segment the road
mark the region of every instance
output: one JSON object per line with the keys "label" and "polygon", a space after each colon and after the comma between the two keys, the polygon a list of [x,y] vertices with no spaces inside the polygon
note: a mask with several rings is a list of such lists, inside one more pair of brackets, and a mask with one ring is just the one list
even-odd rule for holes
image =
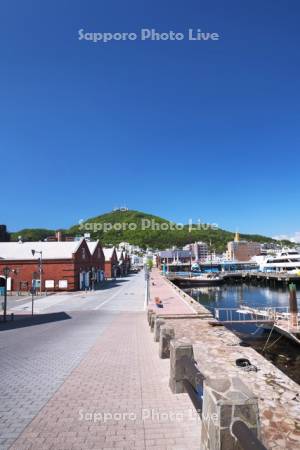
{"label": "road", "polygon": [[[144,274],[140,273],[117,281],[107,289],[95,292],[62,294],[54,295],[35,301],[35,311],[43,314],[44,321],[32,325],[13,328],[11,324],[0,324],[0,417],[0,449],[8,448],[48,401],[82,360],[97,340],[120,314],[144,311]],[[11,311],[25,311],[31,308],[31,301],[26,300],[20,305],[13,301],[9,306]]]}
{"label": "road", "polygon": [[[140,290],[136,291],[136,283],[130,282],[135,279],[136,275],[120,278],[115,281],[109,281],[105,283],[102,289],[94,291],[84,291],[65,293],[59,293],[46,296],[41,298],[37,297],[34,298],[34,311],[37,313],[49,313],[63,311],[79,311],[98,310],[113,299],[121,294],[126,296],[126,310],[140,310],[140,301],[135,302],[135,296],[140,294]],[[8,296],[8,312],[22,313],[31,312],[32,305],[31,300],[31,296],[22,297],[14,296]],[[114,303],[114,310],[124,307],[124,302],[121,298],[118,304]]]}

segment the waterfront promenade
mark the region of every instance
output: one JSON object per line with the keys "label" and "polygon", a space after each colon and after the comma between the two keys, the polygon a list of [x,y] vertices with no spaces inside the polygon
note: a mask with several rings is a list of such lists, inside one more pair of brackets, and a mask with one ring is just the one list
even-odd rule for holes
{"label": "waterfront promenade", "polygon": [[[153,308],[165,315],[176,314],[184,315],[185,314],[195,314],[195,310],[189,301],[183,299],[183,298],[179,293],[174,290],[170,288],[170,284],[166,278],[162,277],[157,269],[153,269],[151,273],[150,280],[150,298],[149,309]],[[157,309],[155,302],[155,297],[162,301],[162,308]]]}
{"label": "waterfront promenade", "polygon": [[[174,372],[174,385],[180,384],[180,380],[175,382],[176,378],[183,370],[177,366],[179,356],[175,356],[177,347],[179,354],[188,354],[191,362],[196,362],[197,368],[207,382],[207,386],[214,384],[214,380],[222,380],[221,385],[236,386],[236,380],[250,390],[251,401],[256,404],[257,420],[249,419],[248,413],[242,413],[240,404],[237,408],[238,415],[246,423],[260,431],[260,439],[267,449],[278,450],[294,450],[300,448],[300,390],[299,386],[252,348],[241,345],[239,338],[223,326],[212,326],[213,319],[204,315],[205,308],[195,302],[186,294],[170,282],[164,281],[169,286],[168,297],[180,296],[185,303],[189,303],[197,313],[196,317],[177,317],[161,313],[159,309],[152,304],[153,312],[150,317],[150,322],[155,335],[158,322],[160,327],[160,339],[165,336],[163,328],[168,328],[168,334],[172,336],[173,340],[170,365]],[[230,394],[232,399],[231,403],[232,412],[226,417],[227,429],[227,436],[224,442],[224,448],[231,450],[234,446],[229,426],[234,418],[235,406],[234,399],[237,395],[247,398],[241,390],[239,395],[235,387]],[[251,362],[251,370],[245,370],[237,365],[237,360],[244,358]],[[223,392],[221,392],[219,398],[222,398]],[[225,407],[230,406],[230,400]],[[222,424],[219,429],[222,433]],[[160,325],[162,319],[164,324]]]}
{"label": "waterfront promenade", "polygon": [[[0,389],[1,403],[0,448],[18,450],[124,449],[203,450],[201,432],[202,424],[187,394],[173,394],[169,386],[175,360],[159,359],[159,345],[147,325],[144,273],[123,279],[112,295],[96,303],[95,309],[61,312],[56,309],[64,304],[58,303],[50,310],[51,321],[16,329],[0,331],[1,384]],[[294,450],[300,447],[300,387],[252,349],[239,346],[239,339],[223,327],[211,327],[211,317],[203,307],[160,275],[156,269],[150,275],[150,308],[157,318],[162,316],[166,326],[173,328],[175,337],[172,346],[179,341],[186,345],[190,342],[193,349],[193,356],[206,380],[226,378],[230,381],[239,378],[252,392],[258,406],[260,438],[268,450]],[[236,359],[247,357],[258,370],[247,372],[236,366]],[[163,307],[156,307],[155,297],[160,297]],[[247,422],[241,406],[238,413]],[[227,443],[226,450],[233,448]]]}
{"label": "waterfront promenade", "polygon": [[[101,309],[63,313],[65,319],[0,332],[1,383],[0,387],[1,403],[0,448],[19,450],[32,449],[36,450],[107,449],[119,448],[128,449],[199,449],[200,427],[187,394],[173,395],[168,387],[169,377],[169,361],[158,359],[157,346],[148,330],[144,301],[144,274],[126,278],[113,294],[107,294],[107,302],[102,298]],[[63,304],[58,302],[55,310],[51,307],[51,314],[58,314]]]}

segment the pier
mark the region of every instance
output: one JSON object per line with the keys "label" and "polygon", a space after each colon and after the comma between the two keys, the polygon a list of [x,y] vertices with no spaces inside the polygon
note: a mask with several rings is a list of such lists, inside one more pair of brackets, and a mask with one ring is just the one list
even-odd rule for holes
{"label": "pier", "polygon": [[270,272],[247,272],[241,271],[239,272],[235,272],[223,273],[222,277],[224,281],[239,281],[262,282],[266,284],[270,284],[271,285],[275,283],[283,284],[298,283],[300,282],[300,276],[298,275],[285,272],[278,272],[274,273]]}
{"label": "pier", "polygon": [[[154,269],[150,274],[150,301],[147,308],[145,302],[145,282],[143,273],[120,280],[120,285],[115,286],[113,294],[102,293],[70,294],[65,305],[59,295],[52,297],[60,310],[72,302],[64,314],[49,313],[49,304],[45,304],[48,312],[42,320],[33,322],[30,316],[20,322],[1,324],[0,336],[3,340],[1,397],[2,401],[1,448],[15,450],[40,449],[81,450],[123,448],[141,450],[167,449],[214,450],[250,449],[249,443],[257,450],[294,450],[300,446],[300,387],[252,348],[242,346],[240,339],[225,327],[210,325],[218,322],[207,309]],[[74,311],[75,304],[80,304],[85,310]],[[16,402],[16,393],[21,397]]]}
{"label": "pier", "polygon": [[277,272],[277,273],[266,272],[240,271],[234,271],[232,272],[225,272],[206,274],[187,273],[186,275],[182,273],[169,273],[166,275],[168,279],[176,284],[183,286],[209,286],[220,285],[224,283],[241,283],[245,282],[261,284],[272,286],[286,286],[291,283],[300,284],[300,276],[295,274]]}
{"label": "pier", "polygon": [[[296,323],[292,325],[292,317],[288,307],[273,307],[255,308],[244,305],[242,305],[237,311],[239,315],[239,320],[222,321],[221,323],[226,324],[226,323],[231,324],[238,323],[240,324],[255,323],[264,325],[267,329],[271,327],[281,335],[283,335],[294,342],[300,345],[300,321],[298,317]],[[247,316],[251,316],[251,320],[240,318],[244,315]],[[220,307],[215,310],[219,314]]]}
{"label": "pier", "polygon": [[[170,359],[170,387],[173,393],[189,393],[191,404],[196,405],[200,417],[201,441],[199,447],[202,450],[222,449],[231,450],[238,444],[238,448],[246,449],[251,435],[258,439],[251,448],[263,448],[275,450],[293,450],[300,447],[300,389],[298,385],[252,348],[242,346],[239,338],[223,326],[211,326],[219,324],[218,320],[212,318],[211,313],[167,278],[154,271],[152,272],[151,301],[148,310],[148,319],[154,341],[158,343],[158,357]],[[180,320],[178,312],[175,319],[172,315],[169,300],[173,297],[174,304],[181,301],[189,304],[194,311],[193,317],[183,314]],[[245,427],[249,439],[238,438],[231,432],[234,423],[238,419],[242,421],[241,427]],[[207,411],[218,411],[224,421],[212,423],[207,417]],[[261,322],[270,327],[274,326],[274,319],[256,317],[254,322]],[[160,297],[163,306],[165,300],[168,304],[168,310],[164,311],[164,307],[157,307],[154,299]],[[159,288],[163,283],[164,295]],[[243,361],[248,361],[249,365],[243,366]]]}

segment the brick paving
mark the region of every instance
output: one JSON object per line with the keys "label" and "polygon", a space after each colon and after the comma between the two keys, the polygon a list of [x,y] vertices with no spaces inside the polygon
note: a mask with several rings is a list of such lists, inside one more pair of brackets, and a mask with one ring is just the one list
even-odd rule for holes
{"label": "brick paving", "polygon": [[113,321],[79,364],[52,397],[20,435],[11,448],[15,450],[32,449],[38,450],[49,449],[61,450],[82,449],[168,449],[180,450],[191,449],[199,449],[200,437],[200,425],[187,394],[173,395],[168,387],[169,373],[169,360],[159,360],[157,344],[153,342],[153,336],[148,329],[145,312],[125,312],[115,316]]}
{"label": "brick paving", "polygon": [[75,367],[79,364],[83,357],[97,340],[108,324],[112,322],[114,315],[106,313],[102,315],[86,312],[69,316],[61,314],[66,320],[53,321],[53,316],[49,322],[17,329],[1,330],[0,335],[0,353],[1,357],[0,376],[0,449],[7,449],[36,415]]}
{"label": "brick paving", "polygon": [[[55,301],[52,307],[48,309],[46,314],[36,315],[32,318],[29,314],[16,314],[13,322],[9,321],[5,324],[0,321],[0,449],[5,450],[9,447],[59,388],[72,371],[82,360],[108,326],[120,311],[144,311],[144,293],[145,289],[143,273],[118,280],[110,287],[106,285],[105,289],[86,295],[81,299],[82,293],[59,295],[66,300],[58,303]],[[87,310],[72,311],[73,307]],[[80,300],[76,304],[73,300],[74,296]],[[55,300],[55,296],[49,296],[48,300]],[[49,309],[56,311],[49,313]]]}
{"label": "brick paving", "polygon": [[[157,312],[165,315],[170,314],[195,314],[195,309],[184,300],[175,290],[170,288],[170,285],[166,279],[162,277],[157,269],[153,269],[151,273],[150,282],[150,294],[151,292],[149,307]],[[155,303],[155,297],[159,297],[163,303],[163,308],[157,307]]]}

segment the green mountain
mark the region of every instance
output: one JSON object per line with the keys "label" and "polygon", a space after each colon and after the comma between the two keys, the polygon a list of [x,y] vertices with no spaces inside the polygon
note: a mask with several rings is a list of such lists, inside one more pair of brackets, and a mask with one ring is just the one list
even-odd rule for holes
{"label": "green mountain", "polygon": [[[145,248],[163,249],[175,246],[181,247],[189,243],[200,241],[211,242],[212,246],[217,252],[223,252],[226,248],[227,242],[234,239],[234,233],[219,228],[213,229],[203,224],[200,230],[196,223],[193,226],[185,225],[179,229],[175,223],[156,216],[133,210],[116,210],[87,220],[66,230],[62,230],[64,234],[73,235],[82,235],[85,233],[90,233],[92,238],[96,239],[100,239],[103,245],[118,244],[124,241]],[[20,234],[24,240],[40,240],[54,234],[54,230],[32,229],[26,229],[12,234],[12,239],[16,240]],[[241,234],[241,239],[249,240],[259,242],[277,242],[269,237],[259,235]],[[293,245],[288,241],[284,241],[284,245]]]}

